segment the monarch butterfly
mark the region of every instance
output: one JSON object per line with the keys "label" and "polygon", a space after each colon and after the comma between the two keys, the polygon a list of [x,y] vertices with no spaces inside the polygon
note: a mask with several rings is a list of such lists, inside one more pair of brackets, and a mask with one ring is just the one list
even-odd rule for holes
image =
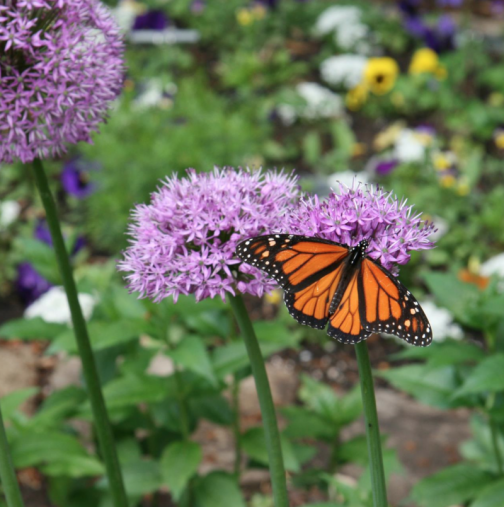
{"label": "monarch butterfly", "polygon": [[277,281],[284,290],[284,301],[291,315],[300,323],[323,330],[329,321],[327,334],[346,344],[356,344],[375,332],[384,332],[394,334],[411,344],[419,346],[428,346],[432,341],[432,329],[424,312],[416,299],[391,273],[365,253],[370,243],[366,239],[353,247],[318,238],[283,234],[276,234],[252,238],[241,242],[236,249],[237,256],[245,262],[261,269]]}

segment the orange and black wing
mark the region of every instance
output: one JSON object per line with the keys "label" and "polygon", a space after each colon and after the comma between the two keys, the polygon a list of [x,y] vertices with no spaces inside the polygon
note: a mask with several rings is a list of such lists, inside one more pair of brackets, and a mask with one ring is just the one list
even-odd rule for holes
{"label": "orange and black wing", "polygon": [[329,307],[333,296],[336,291],[346,264],[344,262],[349,250],[346,246],[320,239],[301,236],[273,234],[249,239],[239,244],[236,251],[238,256],[244,261],[265,271],[278,282],[285,291],[284,300],[291,315],[302,324],[321,329],[325,327],[329,316]]}
{"label": "orange and black wing", "polygon": [[346,287],[342,286],[343,294],[342,294],[338,304],[330,318],[330,322],[327,331],[328,335],[345,344],[355,344],[367,338],[372,333],[364,327],[361,315],[363,301],[360,294],[358,281],[359,273],[357,269],[350,279]]}
{"label": "orange and black wing", "polygon": [[362,262],[357,278],[357,284],[360,301],[361,317],[364,328],[369,332],[383,332],[396,335],[411,344],[419,346],[428,346],[432,341],[432,329],[424,312],[417,300],[390,272],[367,257]]}

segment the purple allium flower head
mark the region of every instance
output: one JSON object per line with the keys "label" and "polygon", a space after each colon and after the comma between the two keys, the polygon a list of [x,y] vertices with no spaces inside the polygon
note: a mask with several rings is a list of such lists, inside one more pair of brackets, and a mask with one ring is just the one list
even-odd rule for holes
{"label": "purple allium flower head", "polygon": [[463,0],[437,0],[438,5],[441,7],[448,7],[457,8],[462,6],[463,4]]}
{"label": "purple allium flower head", "polygon": [[158,9],[154,9],[146,12],[137,16],[134,22],[132,29],[135,30],[163,30],[169,26],[170,22],[168,17],[164,11]]}
{"label": "purple allium flower head", "polygon": [[95,190],[95,186],[88,181],[88,168],[80,159],[73,159],[65,163],[60,176],[63,189],[69,194],[74,196],[79,199],[85,198]]}
{"label": "purple allium flower head", "polygon": [[427,237],[435,231],[433,224],[422,221],[419,214],[414,214],[412,205],[408,207],[405,200],[399,201],[392,193],[388,193],[377,187],[354,185],[347,187],[341,184],[336,192],[332,192],[324,201],[320,201],[317,196],[304,198],[290,214],[284,227],[291,233],[318,237],[353,246],[366,238],[370,243],[367,253],[372,258],[380,262],[386,268],[397,274],[397,264],[406,264],[410,258],[410,251],[433,248],[434,244]]}
{"label": "purple allium flower head", "polygon": [[79,141],[90,141],[90,133],[98,128],[99,123],[105,118],[109,104],[118,94],[122,85],[123,63],[123,43],[117,26],[109,10],[97,0],[42,0],[20,1],[8,0],[0,6],[0,51],[2,55],[0,63],[0,162],[11,162],[19,158],[22,162],[29,162],[38,157],[47,157],[65,151],[65,143],[75,143]]}
{"label": "purple allium flower head", "polygon": [[239,292],[260,296],[266,291],[271,290],[277,285],[261,271],[235,258],[235,248],[240,241],[253,236],[273,232],[284,231],[284,216],[298,193],[297,178],[282,172],[223,169],[215,168],[212,173],[198,173],[191,169],[187,171],[187,177],[179,179],[176,175],[167,179],[162,187],[152,194],[150,204],[137,206],[132,214],[132,223],[129,230],[131,244],[124,253],[124,259],[118,263],[118,270],[130,273],[125,276],[129,289],[140,293],[140,297],[148,297],[157,302],[169,296],[176,301],[179,295],[194,293],[197,300],[220,295],[224,300],[226,292],[232,293]]}

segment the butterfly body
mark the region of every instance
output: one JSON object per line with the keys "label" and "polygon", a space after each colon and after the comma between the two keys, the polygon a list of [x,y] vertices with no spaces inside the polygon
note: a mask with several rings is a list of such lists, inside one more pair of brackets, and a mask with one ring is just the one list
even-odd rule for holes
{"label": "butterfly body", "polygon": [[354,247],[318,238],[283,234],[254,237],[239,244],[236,251],[240,259],[267,272],[284,290],[284,301],[291,315],[301,323],[322,330],[329,324],[326,333],[344,343],[358,343],[374,332],[383,332],[395,334],[409,343],[421,346],[429,345],[432,340],[432,330],[425,314],[412,294],[388,271],[367,255],[368,241],[364,240]]}

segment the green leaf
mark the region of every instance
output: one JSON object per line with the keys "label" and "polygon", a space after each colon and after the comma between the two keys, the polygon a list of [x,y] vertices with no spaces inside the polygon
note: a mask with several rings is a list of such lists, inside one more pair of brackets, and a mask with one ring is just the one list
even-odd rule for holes
{"label": "green leaf", "polygon": [[185,317],[185,321],[188,327],[200,334],[206,336],[217,336],[228,339],[230,333],[230,320],[227,313],[220,310],[214,310],[210,309],[201,311],[196,305],[192,312]]}
{"label": "green leaf", "polygon": [[50,426],[61,420],[74,414],[87,396],[84,390],[75,386],[70,387],[54,392],[45,400],[39,410],[29,421],[29,426],[35,428],[39,428],[43,426]]}
{"label": "green leaf", "polygon": [[216,382],[211,362],[206,348],[201,338],[194,336],[190,336],[183,339],[174,350],[167,352],[167,355],[171,357],[176,363],[206,378],[212,383]]}
{"label": "green leaf", "polygon": [[[139,460],[128,462],[121,466],[125,487],[128,495],[133,496],[142,496],[157,491],[163,484],[161,473],[160,464],[155,461],[147,459],[139,459]],[[108,480],[106,477],[98,484],[102,489],[109,490]]]}
{"label": "green leaf", "polygon": [[16,468],[24,468],[32,466],[43,466],[46,473],[56,475],[63,475],[75,477],[104,474],[103,465],[93,457],[89,455],[75,437],[66,434],[53,432],[35,432],[31,430],[17,435],[11,442],[11,449],[13,461]]}
{"label": "green leaf", "polygon": [[201,461],[202,457],[201,447],[197,443],[190,441],[176,442],[167,447],[160,460],[161,474],[163,479],[163,483],[168,486],[175,500],[178,501],[189,480],[196,472]]}
{"label": "green leaf", "polygon": [[462,463],[444,469],[437,473],[420,481],[414,486],[410,496],[411,500],[415,502],[421,507],[446,507],[458,504],[462,504],[474,498],[479,495],[481,491],[493,481],[492,475],[468,463]]}
{"label": "green leaf", "polygon": [[[170,384],[167,380],[163,378],[144,375],[130,375],[112,381],[105,385],[103,392],[108,409],[122,408],[136,405],[140,403],[152,403],[157,402],[173,394],[170,388]],[[81,410],[81,415],[91,415],[91,410],[90,403],[86,401]]]}
{"label": "green leaf", "polygon": [[[264,431],[263,427],[256,427],[251,428],[242,435],[241,440],[243,450],[253,459],[264,465],[268,465],[269,462]],[[300,468],[299,463],[292,448],[290,441],[281,434],[281,443],[285,469],[294,472],[298,472]]]}
{"label": "green leaf", "polygon": [[68,330],[68,326],[63,324],[51,323],[45,321],[39,317],[29,319],[18,319],[9,321],[0,327],[0,337],[7,339],[24,339],[47,340],[52,340],[62,333]]}
{"label": "green leaf", "polygon": [[[498,472],[498,464],[496,458],[493,440],[488,420],[484,420],[481,416],[473,415],[470,422],[473,439],[465,441],[461,444],[460,449],[461,455],[467,460],[473,462],[478,463],[479,467],[491,471]],[[501,457],[504,454],[504,436],[499,431],[497,434],[497,444],[500,450]]]}
{"label": "green leaf", "polygon": [[67,455],[65,456],[60,456],[57,461],[52,461],[40,467],[40,470],[45,474],[49,476],[59,477],[64,476],[75,478],[87,476],[92,476],[103,475],[105,472],[105,466],[93,456]]}
{"label": "green leaf", "polygon": [[35,387],[31,387],[29,388],[21,389],[8,394],[4,396],[0,399],[0,405],[4,421],[9,421],[12,417],[20,405],[33,396],[39,392],[39,389]]}
{"label": "green leaf", "polygon": [[191,397],[189,400],[191,410],[196,417],[203,418],[220,425],[230,425],[233,420],[233,412],[227,399],[218,393],[213,395],[207,395],[200,397]]}
{"label": "green leaf", "polygon": [[[88,328],[92,346],[95,351],[101,350],[137,339],[144,332],[148,331],[149,327],[149,323],[142,319],[125,319],[116,322],[96,321],[92,321],[88,324]],[[77,353],[77,344],[73,330],[67,328],[64,332],[60,334],[57,338],[51,345],[48,352],[55,353],[62,351],[70,353]]]}
{"label": "green leaf", "polygon": [[288,419],[288,425],[284,432],[287,437],[295,439],[306,438],[312,438],[326,440],[333,440],[338,434],[339,428],[328,419],[313,411],[306,408],[292,405],[281,408],[281,412]]}
{"label": "green leaf", "polygon": [[344,396],[338,397],[332,388],[303,374],[301,387],[299,391],[299,397],[309,408],[337,426],[342,426],[349,423],[358,418],[362,411],[362,403],[360,393],[357,387]]}
{"label": "green leaf", "polygon": [[410,394],[422,402],[436,407],[447,408],[453,406],[452,395],[457,387],[455,372],[452,367],[445,367],[434,369],[426,365],[420,365],[414,364],[382,371],[376,371],[375,374],[380,377],[384,378],[397,388]]}
{"label": "green leaf", "polygon": [[15,241],[16,250],[23,253],[23,260],[32,264],[38,273],[55,285],[61,285],[61,279],[55,257],[52,247],[41,241],[31,238],[17,238]]}
{"label": "green leaf", "polygon": [[484,488],[480,492],[473,503],[471,503],[470,507],[502,507],[504,496],[504,479],[500,479]]}
{"label": "green leaf", "polygon": [[434,342],[428,347],[409,347],[398,353],[393,356],[394,359],[427,359],[430,366],[435,367],[446,366],[471,362],[480,361],[486,357],[485,353],[481,348],[474,344],[462,341],[447,340],[443,342]]}
{"label": "green leaf", "polygon": [[463,385],[459,388],[453,396],[456,397],[473,393],[479,393],[488,391],[492,392],[496,392],[504,390],[504,354],[500,353],[489,357],[484,360],[477,365],[472,372],[466,379]]}
{"label": "green leaf", "polygon": [[245,503],[237,483],[235,479],[229,475],[219,472],[213,472],[197,481],[194,489],[195,507],[221,507],[226,506],[241,507],[245,507]]}
{"label": "green leaf", "polygon": [[465,324],[471,325],[472,321],[469,314],[468,310],[475,306],[480,296],[479,290],[476,286],[460,281],[455,273],[426,272],[423,277],[431,292],[435,297],[440,306],[444,307],[451,311],[458,320]]}

